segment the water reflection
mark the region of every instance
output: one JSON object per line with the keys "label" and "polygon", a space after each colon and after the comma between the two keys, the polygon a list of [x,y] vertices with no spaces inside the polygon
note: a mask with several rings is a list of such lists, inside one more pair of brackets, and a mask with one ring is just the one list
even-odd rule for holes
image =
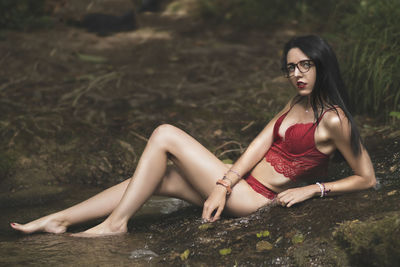
{"label": "water reflection", "polygon": [[[79,200],[64,199],[57,203],[53,204],[46,204],[34,207],[3,208],[0,217],[2,223],[0,229],[0,266],[16,266],[23,265],[46,266],[54,265],[59,266],[69,266],[73,265],[84,266],[147,266],[152,265],[152,262],[159,257],[157,250],[153,248],[153,244],[157,244],[157,237],[148,232],[140,231],[136,231],[124,235],[95,238],[79,238],[70,236],[68,233],[60,235],[48,234],[43,234],[23,235],[12,231],[7,222],[11,220],[26,222],[33,219],[55,211],[62,207],[78,202]],[[177,199],[156,197],[150,199],[133,219],[133,221],[150,216],[157,220],[157,216],[174,212],[189,205],[185,202]],[[80,226],[70,229],[72,231],[81,231],[89,226]]]}
{"label": "water reflection", "polygon": [[[85,238],[77,238],[66,235],[68,234],[58,235],[45,234],[26,236],[18,239],[13,242],[0,242],[0,249],[2,256],[0,260],[1,265],[5,266],[26,265],[24,264],[41,266],[56,265],[77,265],[81,266],[106,265],[125,265],[132,264],[135,259],[131,257],[133,251],[139,251],[147,246],[146,241],[146,234],[136,233],[124,235],[91,239]],[[143,260],[150,261],[149,256]],[[136,261],[136,264],[140,263]]]}

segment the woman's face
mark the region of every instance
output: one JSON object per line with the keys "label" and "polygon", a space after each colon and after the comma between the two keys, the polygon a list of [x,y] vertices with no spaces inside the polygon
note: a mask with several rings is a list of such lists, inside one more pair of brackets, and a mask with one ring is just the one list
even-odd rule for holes
{"label": "woman's face", "polygon": [[287,57],[287,66],[286,66],[291,84],[297,89],[299,95],[304,96],[310,95],[313,90],[315,84],[316,78],[316,68],[314,64],[311,59],[307,56],[298,48],[293,48],[288,51]]}

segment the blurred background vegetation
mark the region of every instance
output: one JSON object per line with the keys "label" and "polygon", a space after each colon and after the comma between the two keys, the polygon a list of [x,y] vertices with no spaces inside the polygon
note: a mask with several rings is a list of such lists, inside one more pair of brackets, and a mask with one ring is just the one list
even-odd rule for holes
{"label": "blurred background vegetation", "polygon": [[225,23],[244,28],[272,29],[278,25],[296,25],[301,27],[303,31],[318,32],[335,46],[341,64],[342,70],[349,92],[351,101],[356,112],[371,115],[387,121],[397,122],[400,117],[400,72],[398,68],[400,64],[400,23],[398,19],[400,15],[400,0],[322,0],[318,1],[308,0],[233,0],[229,1],[219,0],[200,0],[200,7],[198,11],[201,16],[214,23]]}
{"label": "blurred background vegetation", "polygon": [[[399,42],[400,38],[400,0],[322,0],[318,1],[308,0],[213,0],[198,0],[197,14],[210,23],[231,25],[237,28],[267,30],[283,26],[295,26],[305,32],[317,32],[333,44],[336,49],[341,65],[343,74],[347,83],[353,108],[358,113],[366,114],[388,121],[398,121],[400,117],[400,73],[397,68],[400,64]],[[45,15],[50,13],[55,0],[0,0],[0,29],[29,29],[38,25],[47,25],[48,17]]]}
{"label": "blurred background vegetation", "polygon": [[[13,29],[24,30],[39,27],[48,26],[50,18],[46,15],[50,13],[49,7],[51,6],[50,1],[44,0],[0,0],[0,30],[5,29]],[[51,0],[52,3],[55,0]]]}

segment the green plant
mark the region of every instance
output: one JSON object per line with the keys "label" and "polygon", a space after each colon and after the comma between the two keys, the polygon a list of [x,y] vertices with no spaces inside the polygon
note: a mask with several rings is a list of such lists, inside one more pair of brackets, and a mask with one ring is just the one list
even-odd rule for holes
{"label": "green plant", "polygon": [[220,23],[227,23],[241,27],[256,27],[260,28],[275,27],[279,24],[297,21],[300,28],[312,29],[323,32],[323,36],[327,37],[335,46],[341,59],[341,64],[345,80],[349,90],[350,101],[357,112],[364,113],[388,119],[390,111],[397,110],[400,103],[400,72],[398,68],[400,64],[400,24],[397,20],[400,16],[400,0],[386,0],[382,1],[374,0],[323,0],[319,1],[307,0],[233,0],[229,1],[219,0],[199,0],[200,13],[205,19]]}
{"label": "green plant", "polygon": [[344,75],[348,86],[351,99],[357,111],[387,118],[390,111],[395,110],[400,102],[400,77],[399,73],[400,59],[399,49],[400,43],[400,25],[397,20],[400,15],[400,1],[396,0],[377,1],[371,0],[362,0],[359,5],[356,14],[348,14],[342,23],[341,27],[347,26],[343,36],[342,56],[346,59],[345,62]]}
{"label": "green plant", "polygon": [[43,23],[42,19],[41,19],[44,14],[45,0],[0,0],[0,29],[21,29],[32,24]]}
{"label": "green plant", "polygon": [[393,111],[389,113],[389,116],[394,117],[392,118],[400,119],[400,112],[396,111]]}

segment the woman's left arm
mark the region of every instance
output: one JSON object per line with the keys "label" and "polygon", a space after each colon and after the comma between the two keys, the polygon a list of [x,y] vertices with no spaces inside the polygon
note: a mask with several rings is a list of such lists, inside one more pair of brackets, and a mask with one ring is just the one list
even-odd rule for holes
{"label": "woman's left arm", "polygon": [[[376,182],[374,169],[368,153],[362,144],[360,154],[356,155],[353,152],[351,146],[351,127],[347,118],[341,110],[338,110],[339,115],[338,117],[335,113],[327,114],[321,122],[324,130],[325,128],[329,139],[334,147],[339,150],[353,171],[353,175],[340,179],[340,180],[324,183],[325,189],[331,195],[355,191],[366,189],[374,186]],[[289,207],[312,197],[321,195],[321,189],[319,185],[315,184],[302,187],[289,189],[278,194],[277,200],[281,205]]]}
{"label": "woman's left arm", "polygon": [[327,190],[330,190],[330,193],[335,194],[348,192],[366,189],[374,186],[376,182],[374,169],[368,153],[364,146],[361,144],[361,149],[360,154],[356,155],[353,152],[351,146],[351,127],[346,116],[338,109],[340,118],[336,115],[330,114],[325,122],[325,126],[328,130],[330,138],[335,146],[341,153],[355,174],[337,181],[331,182],[325,184]]}

